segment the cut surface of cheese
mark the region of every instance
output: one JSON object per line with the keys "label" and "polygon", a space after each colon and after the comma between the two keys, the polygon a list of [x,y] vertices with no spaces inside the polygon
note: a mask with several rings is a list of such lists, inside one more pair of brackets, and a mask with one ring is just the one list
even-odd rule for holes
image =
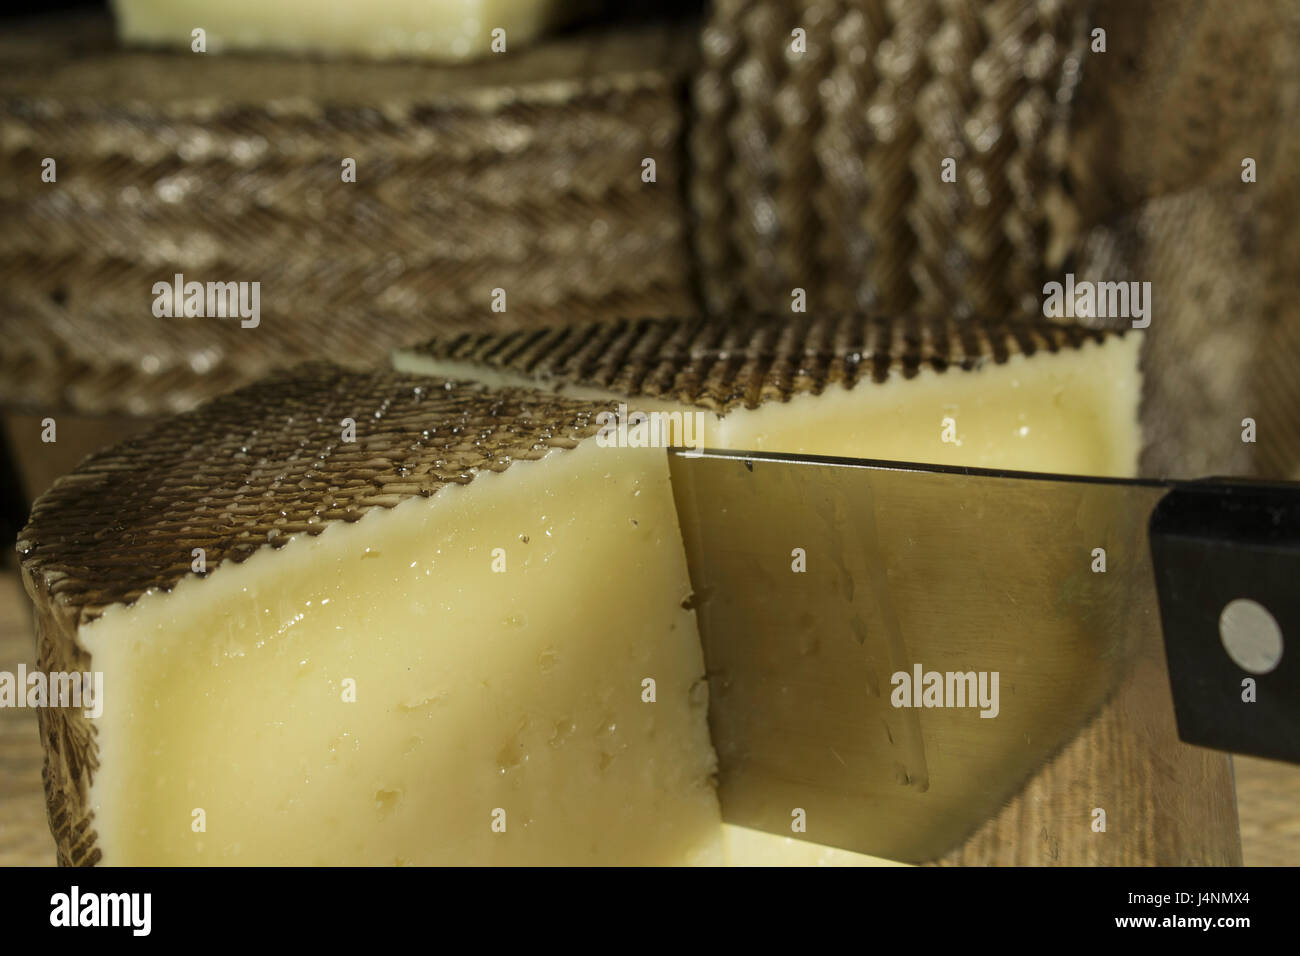
{"label": "cut surface of cheese", "polygon": [[[600,417],[624,403],[702,411],[718,435],[704,444],[1060,470],[1127,474],[1136,462],[1136,339],[1071,331],[1009,332],[982,328],[970,354],[941,360],[933,327],[863,325],[868,340],[883,328],[899,346],[886,356],[842,341],[847,326],[805,326],[802,342],[768,325],[732,327],[722,349],[665,346],[666,325],[621,327],[652,342],[611,354],[609,378],[559,384],[561,393],[508,387],[518,373],[502,368],[495,388],[398,373],[357,374],[314,363],[224,397],[89,459],[40,498],[20,539],[24,581],[37,609],[39,662],[43,670],[103,672],[103,716],[88,720],[77,710],[43,709],[48,807],[61,862],[121,864],[730,863],[736,865],[867,865],[873,858],[721,825],[707,725],[707,684],[663,448],[609,447],[597,440]],[[937,413],[957,417],[956,443],[943,440]],[[810,335],[826,337],[821,350],[804,348]],[[435,368],[436,355],[408,359]]]}
{"label": "cut surface of cheese", "polygon": [[268,49],[350,55],[378,58],[418,57],[446,61],[466,60],[492,52],[493,30],[504,30],[505,49],[498,40],[497,53],[530,42],[550,27],[570,16],[573,5],[547,0],[329,0],[313,3],[298,2],[262,3],[251,0],[113,0],[120,37],[128,43],[191,47],[193,29],[202,28],[206,33],[207,51]]}

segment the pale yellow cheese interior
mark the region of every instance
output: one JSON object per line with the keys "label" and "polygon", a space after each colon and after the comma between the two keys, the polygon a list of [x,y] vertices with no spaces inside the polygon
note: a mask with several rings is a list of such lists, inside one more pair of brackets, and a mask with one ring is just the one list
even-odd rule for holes
{"label": "pale yellow cheese interior", "polygon": [[787,403],[734,411],[719,424],[720,448],[816,454],[1057,473],[1132,476],[1141,446],[1134,397],[1140,392],[1136,335],[1102,345],[1087,343],[1079,351],[1031,357],[1012,355],[1004,365],[991,365],[978,372],[923,372],[909,382],[897,377],[881,385],[862,385],[851,391],[836,387],[819,396],[799,395]]}
{"label": "pale yellow cheese interior", "polygon": [[[170,595],[151,595],[84,628],[80,637],[105,675],[105,712],[98,722],[99,760],[91,798],[105,864],[714,863],[721,861],[718,803],[710,781],[715,763],[705,724],[707,694],[693,612],[681,608],[690,591],[663,452],[603,449],[591,443],[396,506],[212,572],[208,580],[186,579]],[[505,810],[505,833],[491,829],[497,809]],[[646,678],[655,680],[655,702],[643,702]],[[355,681],[355,703],[344,702],[345,680]],[[204,810],[206,832],[193,832],[197,809]]]}
{"label": "pale yellow cheese interior", "polygon": [[565,4],[557,0],[278,0],[270,3],[259,0],[113,0],[120,35],[126,42],[191,48],[193,30],[200,27],[206,31],[207,51],[263,49],[359,55],[376,58],[417,57],[448,61],[464,60],[492,52],[493,30],[504,30],[505,53],[527,43],[566,15]]}
{"label": "pale yellow cheese interior", "polygon": [[[105,864],[393,863],[859,865],[882,861],[783,837],[723,826],[712,783],[715,761],[707,730],[707,690],[693,612],[681,607],[690,589],[663,449],[605,448],[593,440],[397,507],[251,557],[104,615],[78,634],[105,677],[104,715],[98,720],[99,766],[90,795]],[[1137,336],[964,372],[932,373],[813,396],[706,420],[704,445],[1111,475],[1132,475],[1137,460]],[[445,373],[450,369],[409,355],[398,362],[408,370]]]}
{"label": "pale yellow cheese interior", "polygon": [[826,867],[906,866],[873,856],[821,845],[813,842],[728,824],[722,826],[724,862],[726,866]]}

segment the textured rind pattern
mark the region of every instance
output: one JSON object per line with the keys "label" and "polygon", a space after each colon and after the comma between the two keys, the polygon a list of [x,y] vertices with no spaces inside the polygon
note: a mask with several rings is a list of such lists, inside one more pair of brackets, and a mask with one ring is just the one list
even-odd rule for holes
{"label": "textured rind pattern", "polygon": [[[0,305],[0,402],[28,407],[149,415],[181,411],[281,367],[312,359],[380,366],[390,349],[449,329],[530,327],[621,314],[677,315],[695,311],[679,152],[685,111],[681,95],[693,48],[690,27],[601,28],[459,68],[123,51],[113,42],[107,21],[73,18],[0,36],[0,58],[16,67],[0,75]],[[152,285],[178,273],[190,281],[261,282],[261,325],[246,329],[232,319],[154,317]],[[57,158],[57,182],[40,182],[43,157]],[[640,180],[644,157],[656,157],[656,183]],[[341,182],[341,158],[356,160],[356,182]],[[493,312],[492,291],[508,292],[506,312]]]}
{"label": "textured rind pattern", "polygon": [[870,317],[860,314],[817,316],[797,314],[734,318],[663,320],[622,320],[527,332],[467,334],[437,338],[407,351],[419,357],[495,368],[543,384],[565,383],[606,390],[621,396],[658,398],[704,407],[720,413],[808,392],[817,393],[833,383],[851,388],[864,381],[882,382],[892,376],[913,377],[922,369],[975,368],[987,362],[1003,363],[1011,355],[1078,347],[1085,341],[1101,342],[1123,333],[1041,321],[1005,321]]}
{"label": "textured rind pattern", "polygon": [[[553,448],[569,448],[598,430],[593,417],[603,406],[527,389],[488,391],[478,385],[388,373],[356,373],[322,362],[307,363],[157,424],[140,435],[89,458],[40,497],[18,542],[24,569],[42,584],[44,598],[75,627],[90,622],[110,606],[131,603],[148,590],[168,590],[189,573],[193,548],[204,548],[209,572],[226,561],[242,562],[263,546],[281,547],[297,534],[319,535],[330,523],[356,521],[372,508],[389,508],[412,496],[430,496],[448,484],[467,484],[479,470],[502,471],[517,459],[539,459]],[[343,419],[355,421],[355,442],[343,441]]]}
{"label": "textured rind pattern", "polygon": [[[94,866],[102,857],[94,827],[94,815],[88,800],[89,788],[98,765],[97,730],[95,722],[86,718],[82,709],[45,707],[38,710],[38,722],[44,757],[42,779],[46,798],[47,818],[56,845],[57,863],[62,866]],[[37,668],[44,673],[82,673],[91,670],[90,656],[77,644],[75,618],[51,601],[46,584],[39,576],[23,569],[23,583],[36,609]]]}
{"label": "textured rind pattern", "polygon": [[[695,239],[705,302],[713,313],[782,309],[794,288],[806,289],[813,310],[924,311],[955,315],[1027,315],[1035,311],[1054,220],[1069,216],[1069,199],[1059,187],[1069,109],[1079,74],[1089,2],[1074,0],[717,0],[701,37],[701,64],[693,80],[691,201],[696,218]],[[954,183],[939,178],[946,158],[957,163]],[[804,51],[795,50],[795,30],[803,30]]]}

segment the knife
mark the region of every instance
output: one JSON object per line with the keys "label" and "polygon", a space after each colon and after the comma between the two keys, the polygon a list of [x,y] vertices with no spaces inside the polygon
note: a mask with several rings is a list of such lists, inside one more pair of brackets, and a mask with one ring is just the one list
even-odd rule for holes
{"label": "knife", "polygon": [[709,723],[719,762],[719,792],[726,821],[790,836],[792,811],[818,819],[815,841],[913,863],[936,859],[969,836],[1089,723],[1135,671],[1155,665],[1173,700],[1152,694],[1153,722],[1174,723],[1184,743],[1300,763],[1300,649],[1284,650],[1300,629],[1300,485],[1249,480],[1160,481],[1115,479],[740,451],[669,449],[669,464],[710,684]]}

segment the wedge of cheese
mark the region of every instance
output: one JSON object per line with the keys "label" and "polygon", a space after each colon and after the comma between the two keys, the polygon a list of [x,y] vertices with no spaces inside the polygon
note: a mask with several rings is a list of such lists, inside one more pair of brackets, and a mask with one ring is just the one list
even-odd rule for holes
{"label": "wedge of cheese", "polygon": [[255,0],[113,0],[120,38],[129,43],[192,48],[194,29],[205,30],[206,52],[267,49],[377,58],[417,57],[445,61],[464,60],[524,45],[555,25],[592,6],[587,3],[563,3],[556,0],[333,0],[262,3]]}
{"label": "wedge of cheese", "polygon": [[[702,659],[664,450],[600,442],[601,419],[630,401],[706,410],[718,444],[1108,473],[1130,473],[1136,459],[1136,339],[1070,330],[842,320],[799,323],[625,323],[573,332],[559,345],[544,336],[430,348],[409,361],[487,376],[478,360],[496,355],[500,373],[490,386],[397,372],[361,374],[313,363],[219,399],[87,460],[40,498],[19,541],[25,585],[36,607],[42,671],[102,673],[101,715],[70,707],[41,711],[49,811],[61,862],[121,864],[794,864],[874,861],[720,825]],[[508,384],[538,374],[565,377],[567,395]],[[941,440],[944,416],[957,419],[954,441]]]}
{"label": "wedge of cheese", "polygon": [[216,401],[85,462],[38,501],[21,543],[27,584],[39,610],[40,657],[44,670],[103,672],[103,715],[87,721],[79,711],[49,711],[51,814],[63,861],[139,864],[719,863],[721,852],[701,653],[687,599],[689,585],[662,451],[607,452],[589,441],[595,405],[527,391],[498,393],[389,374],[361,375],[313,364]]}
{"label": "wedge of cheese", "polygon": [[1076,327],[1041,324],[881,320],[852,316],[824,319],[795,316],[703,321],[620,321],[546,330],[446,337],[394,353],[394,367],[400,371],[477,380],[495,386],[531,386],[586,400],[623,403],[625,412],[708,411],[698,443],[709,447],[1128,477],[1135,473],[1141,443],[1136,406],[1140,386],[1139,335],[1109,335]]}

